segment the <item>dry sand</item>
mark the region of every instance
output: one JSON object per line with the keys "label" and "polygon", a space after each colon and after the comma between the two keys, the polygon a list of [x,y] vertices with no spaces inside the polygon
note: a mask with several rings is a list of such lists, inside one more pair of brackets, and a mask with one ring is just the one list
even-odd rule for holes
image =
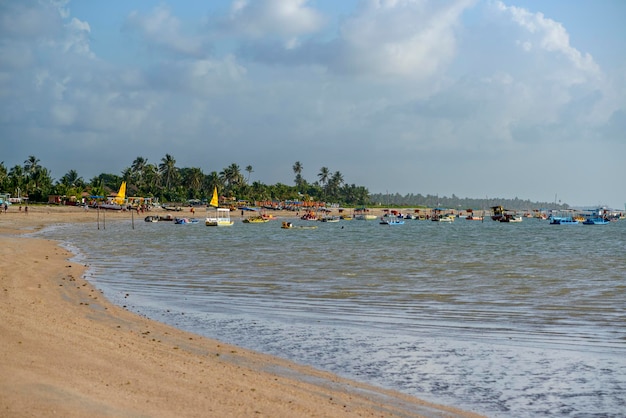
{"label": "dry sand", "polygon": [[[67,261],[72,255],[53,241],[25,237],[20,234],[54,223],[77,222],[98,222],[96,211],[70,207],[30,206],[28,213],[20,212],[13,205],[6,214],[0,214],[0,417],[171,417],[396,417],[473,417],[478,415],[422,401],[413,397],[351,381],[277,358],[243,349],[179,330],[134,314],[110,303],[82,277],[86,267]],[[128,213],[106,212],[105,221],[131,217]],[[135,221],[143,222],[143,215],[135,215]]]}

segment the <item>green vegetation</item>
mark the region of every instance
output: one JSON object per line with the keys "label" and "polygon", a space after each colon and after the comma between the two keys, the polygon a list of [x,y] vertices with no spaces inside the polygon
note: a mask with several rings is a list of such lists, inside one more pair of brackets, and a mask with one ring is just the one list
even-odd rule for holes
{"label": "green vegetation", "polygon": [[331,172],[328,167],[322,167],[317,175],[317,180],[310,184],[302,175],[303,165],[297,160],[292,167],[295,177],[293,186],[282,184],[267,185],[257,181],[250,182],[251,175],[254,171],[251,165],[245,166],[245,177],[238,165],[233,163],[219,172],[215,171],[205,174],[199,167],[177,168],[175,158],[167,153],[158,164],[149,163],[146,158],[138,157],[119,175],[103,173],[87,182],[72,168],[55,183],[49,172],[35,156],[29,156],[22,164],[7,170],[4,163],[0,161],[0,191],[10,193],[13,197],[28,196],[30,202],[48,202],[48,195],[73,196],[80,198],[84,192],[89,195],[104,196],[117,191],[123,181],[127,181],[127,196],[156,197],[162,202],[185,202],[190,199],[209,200],[214,188],[218,188],[222,196],[236,200],[255,201],[283,201],[287,200],[310,201],[320,201],[351,207],[363,205],[389,207],[444,207],[454,209],[487,209],[491,206],[502,205],[511,210],[523,210],[543,208],[565,209],[569,205],[544,202],[532,202],[528,200],[495,198],[476,199],[427,195],[416,194],[399,195],[370,194],[366,187],[346,183],[340,171]]}
{"label": "green vegetation", "polygon": [[257,201],[283,201],[288,200],[311,201],[324,201],[348,206],[369,205],[369,192],[365,187],[345,183],[343,176],[339,171],[333,173],[326,167],[322,167],[318,175],[319,180],[312,183],[307,182],[302,176],[303,166],[299,161],[294,164],[295,186],[290,186],[280,183],[269,185],[256,181],[250,183],[250,177],[254,171],[251,165],[245,167],[246,177],[242,172],[239,166],[233,163],[219,172],[215,171],[205,174],[199,167],[181,168],[177,167],[175,158],[167,153],[158,164],[153,164],[143,157],[138,157],[119,175],[103,173],[86,182],[72,168],[55,183],[50,174],[49,170],[43,167],[35,156],[29,156],[23,165],[17,165],[8,170],[2,161],[0,165],[0,191],[6,191],[15,197],[28,196],[30,202],[48,202],[48,195],[73,196],[80,198],[85,192],[89,195],[105,196],[118,190],[123,180],[127,182],[127,196],[155,197],[164,202],[185,202],[190,199],[209,200],[215,186],[222,196],[236,200]]}

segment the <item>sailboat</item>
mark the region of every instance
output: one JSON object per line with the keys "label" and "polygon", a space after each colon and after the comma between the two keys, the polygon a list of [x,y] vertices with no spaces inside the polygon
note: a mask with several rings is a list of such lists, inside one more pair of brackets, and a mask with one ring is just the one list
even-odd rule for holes
{"label": "sailboat", "polygon": [[126,183],[124,180],[121,184],[120,188],[115,196],[106,203],[98,205],[98,207],[102,209],[121,210],[126,202]]}
{"label": "sailboat", "polygon": [[207,217],[205,221],[205,226],[232,226],[234,222],[230,218],[230,208],[220,208],[219,205],[217,190],[215,186],[212,198],[207,209],[208,212],[211,207],[215,209],[215,217]]}

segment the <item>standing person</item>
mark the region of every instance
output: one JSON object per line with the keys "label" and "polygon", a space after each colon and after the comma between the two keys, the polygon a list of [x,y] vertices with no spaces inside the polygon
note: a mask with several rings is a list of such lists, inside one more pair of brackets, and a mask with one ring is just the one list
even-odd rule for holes
{"label": "standing person", "polygon": [[8,210],[8,204],[6,201],[4,204],[4,212],[5,214]]}

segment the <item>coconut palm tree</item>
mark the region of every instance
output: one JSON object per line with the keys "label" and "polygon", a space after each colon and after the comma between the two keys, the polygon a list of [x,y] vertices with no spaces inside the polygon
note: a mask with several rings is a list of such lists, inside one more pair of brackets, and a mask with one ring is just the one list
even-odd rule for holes
{"label": "coconut palm tree", "polygon": [[301,165],[300,161],[296,161],[293,166],[292,168],[295,175],[296,175],[295,180],[296,187],[300,188],[304,183],[304,181],[301,175],[303,168],[302,163]]}
{"label": "coconut palm tree", "polygon": [[231,165],[225,168],[220,173],[220,179],[224,182],[227,187],[232,187],[238,185],[242,183],[243,176],[241,174],[240,169],[238,165],[233,162]]}
{"label": "coconut palm tree", "polygon": [[328,168],[327,167],[323,167],[320,169],[320,173],[319,171],[318,176],[320,183],[322,186],[323,187],[327,184],[330,174],[330,172]]}
{"label": "coconut palm tree", "polygon": [[159,174],[161,175],[163,182],[165,186],[166,192],[170,192],[172,188],[176,186],[179,180],[180,176],[179,170],[176,166],[176,160],[170,154],[166,154],[162,159],[159,165]]}
{"label": "coconut palm tree", "polygon": [[250,175],[253,171],[253,167],[250,165],[248,165],[245,169],[246,172],[248,172],[248,177],[246,183],[250,184],[249,183],[250,179]]}
{"label": "coconut palm tree", "polygon": [[67,172],[60,180],[59,182],[64,185],[71,188],[78,187],[84,187],[84,182],[82,178],[78,175],[77,171],[72,169]]}
{"label": "coconut palm tree", "polygon": [[142,188],[144,185],[144,179],[145,169],[148,164],[148,159],[138,156],[133,162],[131,166],[131,177],[133,182],[137,187]]}
{"label": "coconut palm tree", "polygon": [[338,198],[340,194],[340,188],[344,181],[343,176],[338,170],[329,178],[327,185],[328,193],[331,197]]}
{"label": "coconut palm tree", "polygon": [[181,170],[183,173],[183,186],[187,188],[189,192],[188,195],[189,198],[197,198],[202,188],[204,177],[203,171],[199,168],[191,167],[193,168],[189,168]]}
{"label": "coconut palm tree", "polygon": [[25,175],[30,178],[32,178],[35,174],[35,173],[41,169],[40,160],[36,158],[37,157],[30,155],[28,159],[24,161],[24,167]]}

